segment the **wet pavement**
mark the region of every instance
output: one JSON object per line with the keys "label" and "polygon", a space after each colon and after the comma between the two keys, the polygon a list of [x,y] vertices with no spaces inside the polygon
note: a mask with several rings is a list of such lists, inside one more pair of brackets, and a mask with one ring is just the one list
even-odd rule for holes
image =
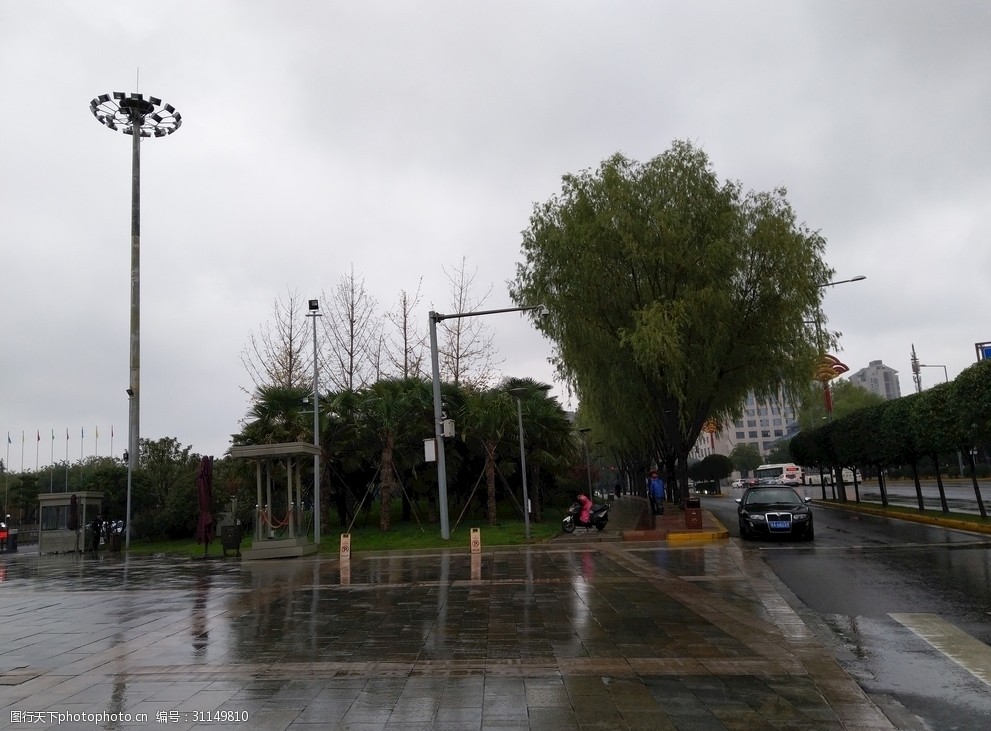
{"label": "wet pavement", "polygon": [[628,496],[615,503],[609,528],[603,534],[573,535],[532,547],[485,548],[472,558],[466,536],[454,535],[447,551],[354,553],[348,565],[328,556],[262,562],[75,556],[0,555],[0,609],[4,634],[0,649],[0,728],[24,728],[30,724],[72,729],[328,729],[879,729],[894,728],[780,596],[762,561],[744,555],[733,541],[616,541],[622,527],[635,528],[643,507]]}

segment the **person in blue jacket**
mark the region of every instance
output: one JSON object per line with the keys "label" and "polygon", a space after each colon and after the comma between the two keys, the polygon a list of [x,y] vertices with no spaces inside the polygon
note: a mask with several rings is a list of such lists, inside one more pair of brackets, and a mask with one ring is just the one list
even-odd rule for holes
{"label": "person in blue jacket", "polygon": [[664,509],[665,487],[663,479],[659,476],[657,470],[651,470],[648,485],[648,494],[650,499],[652,510],[654,515],[663,515]]}

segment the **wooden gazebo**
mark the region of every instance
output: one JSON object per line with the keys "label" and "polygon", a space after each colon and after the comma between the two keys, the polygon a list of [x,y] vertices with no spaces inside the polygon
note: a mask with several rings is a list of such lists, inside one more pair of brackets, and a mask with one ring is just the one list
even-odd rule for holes
{"label": "wooden gazebo", "polygon": [[[252,460],[256,465],[256,501],[254,538],[250,549],[242,551],[243,560],[296,557],[317,553],[318,545],[310,541],[307,529],[302,518],[302,460],[319,454],[319,447],[305,442],[235,446],[229,451],[232,457]],[[284,461],[286,472],[286,511],[280,515],[273,510],[273,484],[272,465]]]}

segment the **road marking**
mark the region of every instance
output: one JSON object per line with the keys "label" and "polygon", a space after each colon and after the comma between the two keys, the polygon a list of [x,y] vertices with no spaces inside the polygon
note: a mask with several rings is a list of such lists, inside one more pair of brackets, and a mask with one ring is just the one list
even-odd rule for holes
{"label": "road marking", "polygon": [[844,551],[863,552],[870,551],[874,552],[923,549],[930,551],[934,548],[940,548],[948,550],[957,550],[970,549],[979,550],[991,547],[991,541],[964,541],[941,544],[925,543],[869,544],[845,545],[825,545],[821,543],[793,543],[777,545],[762,545],[754,546],[760,551],[814,550],[818,552],[837,552]]}
{"label": "road marking", "polygon": [[890,616],[986,684],[991,685],[991,647],[931,613],[891,613]]}

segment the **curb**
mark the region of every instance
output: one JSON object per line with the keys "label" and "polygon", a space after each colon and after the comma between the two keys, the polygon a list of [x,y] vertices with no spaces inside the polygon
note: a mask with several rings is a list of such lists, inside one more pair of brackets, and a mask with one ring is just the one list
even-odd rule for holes
{"label": "curb", "polygon": [[812,500],[813,504],[823,508],[843,510],[897,519],[906,521],[987,534],[991,534],[991,523],[986,524],[950,518],[945,518],[890,511],[883,508],[877,508],[861,505],[847,505],[830,501]]}
{"label": "curb", "polygon": [[723,540],[729,538],[729,533],[725,526],[710,513],[706,511],[707,521],[715,524],[715,528],[701,529],[669,530],[630,530],[622,531],[622,538],[623,542],[632,541],[655,541],[682,542]]}

